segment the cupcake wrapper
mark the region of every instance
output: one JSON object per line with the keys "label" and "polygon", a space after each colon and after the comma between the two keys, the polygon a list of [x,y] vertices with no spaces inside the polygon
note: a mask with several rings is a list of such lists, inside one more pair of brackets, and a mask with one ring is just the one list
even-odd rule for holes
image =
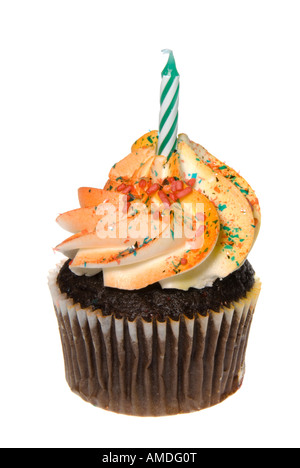
{"label": "cupcake wrapper", "polygon": [[66,379],[72,391],[94,405],[104,409],[119,413],[140,416],[162,416],[197,411],[215,405],[238,390],[242,383],[245,369],[245,355],[250,327],[261,285],[257,278],[254,286],[244,299],[234,302],[230,308],[224,308],[219,311],[210,311],[206,317],[198,315],[194,320],[183,316],[177,321],[169,319],[163,323],[155,320],[149,323],[140,318],[130,322],[126,318],[118,319],[113,315],[104,317],[100,310],[94,311],[90,308],[84,309],[59,291],[56,280],[59,269],[49,275],[49,283],[59,327],[64,358]]}

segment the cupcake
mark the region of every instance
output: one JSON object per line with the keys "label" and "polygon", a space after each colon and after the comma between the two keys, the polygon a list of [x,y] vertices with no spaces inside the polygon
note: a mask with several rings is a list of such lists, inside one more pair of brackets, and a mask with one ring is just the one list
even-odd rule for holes
{"label": "cupcake", "polygon": [[134,142],[129,155],[113,166],[104,188],[81,187],[78,192],[79,208],[61,215],[57,218],[58,225],[73,234],[55,248],[67,258],[49,274],[49,283],[61,337],[66,379],[72,391],[95,406],[117,413],[140,416],[161,416],[198,411],[220,403],[239,389],[243,381],[248,337],[261,284],[247,258],[257,237],[260,226],[260,207],[255,193],[243,177],[183,134],[178,136],[175,150],[168,157],[157,154],[158,131],[151,131]]}

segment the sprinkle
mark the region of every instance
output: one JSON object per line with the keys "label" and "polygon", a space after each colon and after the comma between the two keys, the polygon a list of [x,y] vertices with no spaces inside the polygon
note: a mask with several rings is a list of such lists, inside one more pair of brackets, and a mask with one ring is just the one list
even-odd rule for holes
{"label": "sprinkle", "polygon": [[134,190],[134,187],[131,185],[127,185],[129,186],[124,186],[126,187],[122,189],[122,193],[124,194],[128,194],[131,190]]}
{"label": "sprinkle", "polygon": [[127,213],[130,207],[130,202],[127,201],[126,205],[125,203],[122,211],[124,214]]}
{"label": "sprinkle", "polygon": [[187,183],[188,185],[192,187],[193,186],[194,186],[196,182],[196,178],[192,178],[188,180]]}
{"label": "sprinkle", "polygon": [[176,202],[178,199],[178,198],[175,193],[170,193],[169,196],[172,200],[172,201]]}
{"label": "sprinkle", "polygon": [[156,192],[160,189],[160,185],[158,183],[154,183],[147,191],[147,194],[150,195]]}
{"label": "sprinkle", "polygon": [[218,208],[221,212],[222,211],[228,207],[226,206],[228,205],[224,204],[225,205],[219,204]]}
{"label": "sprinkle", "polygon": [[117,191],[121,191],[125,189],[126,187],[127,186],[123,183],[117,187]]}
{"label": "sprinkle", "polygon": [[177,192],[176,194],[178,198],[182,198],[186,196],[192,192],[192,187],[187,187],[182,190]]}
{"label": "sprinkle", "polygon": [[176,187],[175,191],[179,191],[183,190],[183,182],[181,181],[176,181]]}
{"label": "sprinkle", "polygon": [[177,183],[177,181],[173,180],[171,183],[171,189],[174,193],[176,191]]}
{"label": "sprinkle", "polygon": [[139,187],[143,189],[146,187],[147,183],[145,179],[141,179],[139,182]]}
{"label": "sprinkle", "polygon": [[188,264],[187,263],[187,259],[186,258],[182,258],[181,260],[181,264],[184,265]]}
{"label": "sprinkle", "polygon": [[162,202],[168,206],[168,208],[171,204],[169,199],[165,193],[161,190],[159,192],[159,196]]}

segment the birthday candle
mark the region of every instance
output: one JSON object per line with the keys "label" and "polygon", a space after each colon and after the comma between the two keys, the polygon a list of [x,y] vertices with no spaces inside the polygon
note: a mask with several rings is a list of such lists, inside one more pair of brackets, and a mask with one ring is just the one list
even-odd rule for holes
{"label": "birthday candle", "polygon": [[173,53],[170,49],[166,49],[161,52],[169,54],[169,59],[162,73],[160,96],[159,134],[157,155],[165,155],[168,159],[176,148],[178,127],[178,115],[179,93],[179,74],[177,70]]}

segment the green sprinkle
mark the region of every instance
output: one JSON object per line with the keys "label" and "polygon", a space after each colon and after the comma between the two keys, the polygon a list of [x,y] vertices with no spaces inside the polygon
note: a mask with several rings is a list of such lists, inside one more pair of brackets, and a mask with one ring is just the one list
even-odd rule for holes
{"label": "green sprinkle", "polygon": [[227,207],[227,206],[228,205],[224,204],[225,205],[219,204],[218,209],[221,211],[225,210]]}
{"label": "green sprinkle", "polygon": [[240,190],[243,194],[248,195],[249,194],[249,190],[247,190],[249,189],[245,190],[241,188],[240,189]]}

